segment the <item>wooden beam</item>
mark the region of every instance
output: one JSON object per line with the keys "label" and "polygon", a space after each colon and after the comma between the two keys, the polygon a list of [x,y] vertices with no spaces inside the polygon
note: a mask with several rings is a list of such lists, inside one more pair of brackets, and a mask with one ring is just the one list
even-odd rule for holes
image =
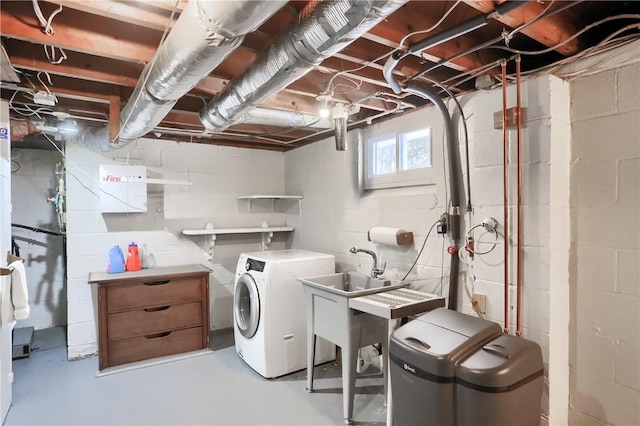
{"label": "wooden beam", "polygon": [[[365,33],[362,38],[388,47],[394,50],[398,49],[398,43],[392,41],[376,35],[369,33]],[[427,53],[425,52],[421,52],[419,53],[412,53],[413,56],[417,57],[419,61],[425,60],[434,63],[438,62],[443,59]],[[444,67],[459,71],[464,71],[464,68],[454,63],[447,63]]]}
{"label": "wooden beam", "polygon": [[165,28],[169,22],[169,29],[172,28],[181,11],[177,9],[171,24],[168,19],[171,15],[171,10],[164,8],[160,8],[156,7],[152,4],[143,2],[125,2],[110,0],[91,1],[81,0],[47,0],[47,2],[62,6],[64,8],[76,10],[106,18],[113,19],[116,26],[119,20],[125,22],[135,25],[160,31],[164,31]]}
{"label": "wooden beam", "polygon": [[114,21],[114,25],[106,26],[103,18],[73,10],[66,10],[56,16],[52,26],[55,35],[51,37],[43,33],[33,11],[31,2],[21,1],[3,2],[0,11],[0,34],[5,37],[67,49],[108,58],[144,63],[148,62],[154,55],[160,40],[162,33],[123,22],[118,23]]}
{"label": "wooden beam", "polygon": [[109,97],[109,128],[108,132],[110,141],[115,144],[120,143],[118,138],[120,130],[120,109],[121,111],[120,102],[120,96],[114,95]]}
{"label": "wooden beam", "polygon": [[[542,44],[548,47],[554,46],[565,40],[577,31],[576,27],[573,23],[575,19],[567,19],[566,12],[562,12],[534,23],[522,30],[522,33]],[[507,14],[496,17],[500,22],[514,29],[519,27],[537,17],[548,5],[544,3],[534,2],[530,2],[529,4]],[[496,1],[477,0],[463,0],[466,4],[485,14],[494,10],[496,6],[505,0]],[[566,56],[570,56],[580,51],[581,47],[577,38],[559,47],[556,51]],[[561,7],[563,2],[559,2],[558,4],[553,6],[551,10],[558,7]]]}
{"label": "wooden beam", "polygon": [[5,43],[5,48],[10,55],[12,64],[17,68],[35,71],[46,71],[53,75],[58,75],[117,85],[134,87],[143,69],[143,65],[138,63],[108,59],[77,52],[68,52],[68,58],[59,64],[51,64],[47,58],[41,45],[8,39]]}
{"label": "wooden beam", "polygon": [[[397,11],[371,30],[369,34],[391,41],[397,45],[405,36],[416,31],[427,29],[436,24],[443,15],[454,3],[450,2],[409,1]],[[465,51],[487,40],[496,37],[492,30],[485,28],[481,28],[471,33],[454,39],[436,46],[425,51],[425,59],[432,58],[449,58],[460,52]],[[405,40],[405,46],[427,37],[455,27],[457,23],[478,15],[478,12],[463,4],[455,8],[447,18],[436,28],[429,33],[415,35]],[[467,55],[452,61],[458,68],[463,70],[474,69],[483,65],[487,60],[481,60],[477,55]],[[490,57],[498,55],[490,52],[485,54]],[[402,66],[407,57],[399,64]],[[420,17],[419,21],[416,17]]]}

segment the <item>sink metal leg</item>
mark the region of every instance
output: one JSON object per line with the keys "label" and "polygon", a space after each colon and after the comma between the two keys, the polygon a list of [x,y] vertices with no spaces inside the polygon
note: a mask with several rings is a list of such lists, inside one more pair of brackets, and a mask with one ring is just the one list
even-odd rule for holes
{"label": "sink metal leg", "polygon": [[309,392],[313,392],[313,380],[314,372],[315,356],[315,352],[317,336],[312,332],[308,333],[307,342],[307,385],[306,390]]}
{"label": "sink metal leg", "polygon": [[387,410],[386,426],[393,426],[393,409],[392,390],[390,373],[389,350],[390,339],[393,332],[399,324],[399,321],[395,319],[389,319],[387,326],[387,334],[388,334],[386,343],[382,346],[383,354],[383,370],[385,386],[385,390]]}
{"label": "sink metal leg", "polygon": [[356,346],[355,342],[350,342],[342,347],[342,365],[343,387],[343,406],[344,424],[351,424],[353,412],[353,402],[355,390],[356,369],[358,348]]}
{"label": "sink metal leg", "polygon": [[388,409],[389,406],[390,394],[389,372],[389,369],[387,368],[389,359],[389,347],[388,342],[381,342],[382,358],[382,369],[384,385],[384,392],[385,398],[384,402]]}

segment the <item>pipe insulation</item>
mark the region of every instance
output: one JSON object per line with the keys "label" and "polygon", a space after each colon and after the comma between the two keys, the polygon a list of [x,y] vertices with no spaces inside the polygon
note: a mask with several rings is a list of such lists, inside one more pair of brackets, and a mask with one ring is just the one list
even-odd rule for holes
{"label": "pipe insulation", "polygon": [[152,59],[146,66],[131,97],[121,113],[119,141],[108,141],[108,128],[88,129],[77,134],[73,141],[80,142],[95,150],[106,151],[123,146],[149,132],[159,124],[179,99],[187,93],[214,69],[235,49],[241,44],[245,34],[255,30],[285,4],[287,0],[190,0],[175,25]]}
{"label": "pipe insulation", "polygon": [[303,76],[328,57],[341,50],[399,8],[409,0],[336,0],[319,3],[307,16],[301,16],[301,22],[278,37],[271,46],[260,54],[250,69],[230,82],[200,113],[200,118],[206,129],[212,132],[220,132],[237,122],[238,118],[277,92]]}

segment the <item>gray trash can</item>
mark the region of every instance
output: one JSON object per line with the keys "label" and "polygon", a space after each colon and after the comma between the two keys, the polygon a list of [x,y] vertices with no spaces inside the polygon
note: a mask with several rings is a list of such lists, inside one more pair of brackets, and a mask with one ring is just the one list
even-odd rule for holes
{"label": "gray trash can", "polygon": [[458,365],[456,369],[458,425],[463,426],[538,426],[540,422],[540,410],[543,387],[543,364],[542,353],[539,345],[521,338],[509,335],[502,335],[485,345]]}
{"label": "gray trash can", "polygon": [[425,314],[395,330],[391,337],[389,350],[390,368],[393,404],[393,420],[395,426],[416,425],[446,426],[455,424],[456,409],[455,404],[455,366],[464,358],[501,334],[501,327],[496,323],[488,321],[443,308],[439,308]]}

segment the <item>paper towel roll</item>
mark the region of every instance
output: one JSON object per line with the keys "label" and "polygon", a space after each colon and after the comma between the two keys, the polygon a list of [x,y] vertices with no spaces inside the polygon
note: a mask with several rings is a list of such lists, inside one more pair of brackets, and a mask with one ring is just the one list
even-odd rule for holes
{"label": "paper towel roll", "polygon": [[383,244],[395,246],[406,245],[413,243],[413,233],[400,228],[380,227],[372,227],[368,233],[368,240],[377,244]]}

